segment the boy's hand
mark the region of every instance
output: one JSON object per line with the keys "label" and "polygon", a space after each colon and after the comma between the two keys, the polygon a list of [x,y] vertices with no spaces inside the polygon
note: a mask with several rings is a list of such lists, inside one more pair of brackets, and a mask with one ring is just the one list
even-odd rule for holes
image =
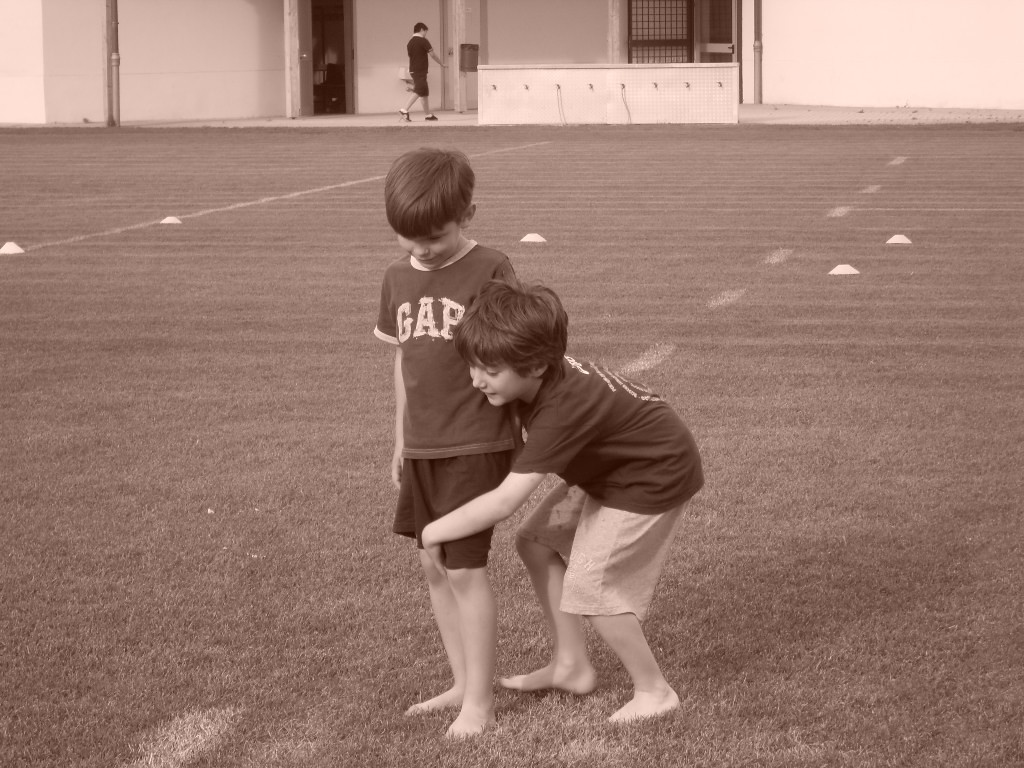
{"label": "boy's hand", "polygon": [[403,462],[402,459],[402,452],[400,448],[397,447],[393,455],[391,467],[391,479],[394,486],[400,489],[401,483]]}

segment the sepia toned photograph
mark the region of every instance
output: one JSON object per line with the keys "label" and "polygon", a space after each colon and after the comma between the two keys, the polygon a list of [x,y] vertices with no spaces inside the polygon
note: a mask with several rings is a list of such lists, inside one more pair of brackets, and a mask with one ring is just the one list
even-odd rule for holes
{"label": "sepia toned photograph", "polygon": [[34,768],[1024,768],[1024,3],[1019,0],[102,0],[0,0],[0,767]]}

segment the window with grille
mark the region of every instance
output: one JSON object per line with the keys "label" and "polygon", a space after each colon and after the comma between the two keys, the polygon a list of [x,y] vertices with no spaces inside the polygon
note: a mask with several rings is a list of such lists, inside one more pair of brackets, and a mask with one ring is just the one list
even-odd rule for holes
{"label": "window with grille", "polygon": [[693,61],[692,27],[693,23],[693,0],[628,0],[628,17],[629,40],[628,47],[629,63],[689,63]]}

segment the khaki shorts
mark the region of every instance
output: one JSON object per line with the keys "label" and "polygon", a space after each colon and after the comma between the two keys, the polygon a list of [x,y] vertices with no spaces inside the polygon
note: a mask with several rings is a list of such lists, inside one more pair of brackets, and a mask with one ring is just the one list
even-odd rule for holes
{"label": "khaki shorts", "polygon": [[547,495],[522,523],[517,532],[518,536],[556,551],[567,563],[560,606],[564,613],[584,615],[613,615],[633,613],[642,621],[646,616],[686,502],[663,514],[641,514],[605,507],[578,488],[567,488],[564,482]]}

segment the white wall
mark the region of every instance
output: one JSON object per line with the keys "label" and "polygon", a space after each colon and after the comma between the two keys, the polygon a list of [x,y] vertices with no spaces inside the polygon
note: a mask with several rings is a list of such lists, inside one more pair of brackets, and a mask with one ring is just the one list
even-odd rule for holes
{"label": "white wall", "polygon": [[[1024,0],[856,0],[763,0],[763,100],[767,103],[817,104],[842,106],[1024,109],[1024,45],[1020,44],[1024,27]],[[744,92],[750,94],[753,54],[744,49]],[[744,12],[753,16],[752,2],[745,1]]]}
{"label": "white wall", "polygon": [[52,123],[106,122],[106,10],[104,0],[43,0],[43,26],[45,69],[45,107],[46,121]]}
{"label": "white wall", "polygon": [[284,115],[285,109],[284,14],[281,0],[119,0],[119,38],[121,57],[121,121],[248,117]]}
{"label": "white wall", "polygon": [[488,46],[486,65],[560,65],[613,63],[608,61],[609,17],[609,3],[605,0],[487,0]]}
{"label": "white wall", "polygon": [[44,73],[43,18],[42,0],[0,0],[0,123],[17,123],[40,124],[46,121]]}

